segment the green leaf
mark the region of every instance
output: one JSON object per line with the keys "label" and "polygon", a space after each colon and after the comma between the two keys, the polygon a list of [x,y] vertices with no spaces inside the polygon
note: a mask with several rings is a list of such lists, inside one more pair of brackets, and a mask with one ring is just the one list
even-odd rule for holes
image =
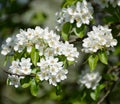
{"label": "green leaf", "polygon": [[35,80],[33,78],[31,81],[31,85],[30,89],[31,93],[33,96],[37,96],[38,90],[39,90],[39,86],[37,85]]}
{"label": "green leaf", "polygon": [[10,83],[10,79],[8,77],[6,83],[8,86]]}
{"label": "green leaf", "polygon": [[30,86],[30,83],[24,83],[22,86],[22,88],[26,88]]}
{"label": "green leaf", "polygon": [[38,50],[35,49],[35,47],[33,47],[31,53],[30,54],[32,61],[32,63],[36,66],[39,59],[39,54]]}
{"label": "green leaf", "polygon": [[83,38],[85,33],[86,27],[87,26],[83,25],[79,28],[75,27],[77,28],[74,28],[74,31],[75,35],[79,37],[79,38]]}
{"label": "green leaf", "polygon": [[96,96],[97,95],[93,92],[90,93],[91,98],[95,101],[97,100]]}
{"label": "green leaf", "polygon": [[62,28],[62,37],[64,40],[68,40],[69,38],[70,33],[69,33],[72,27],[72,25],[68,22],[64,24]]}
{"label": "green leaf", "polygon": [[118,18],[117,20],[114,16],[106,16],[103,20],[105,23],[110,24],[116,22],[114,23],[118,22]]}
{"label": "green leaf", "polygon": [[40,12],[35,13],[32,17],[30,21],[32,22],[29,22],[33,25],[38,25],[44,22],[47,18],[46,14],[42,12],[38,11]]}
{"label": "green leaf", "polygon": [[93,71],[96,67],[98,60],[98,55],[91,55],[88,59],[88,61],[91,71]]}
{"label": "green leaf", "polygon": [[74,61],[68,61],[68,65],[70,65],[74,64]]}
{"label": "green leaf", "polygon": [[6,65],[8,61],[8,54],[5,58],[3,65],[3,66],[7,66]]}
{"label": "green leaf", "polygon": [[108,63],[108,59],[106,51],[100,51],[98,52],[99,58],[102,63],[107,65]]}
{"label": "green leaf", "polygon": [[10,62],[11,64],[14,59],[15,61],[14,57],[15,56],[10,56]]}
{"label": "green leaf", "polygon": [[97,87],[94,92],[91,92],[90,95],[92,99],[96,101],[97,100],[98,100],[101,90],[105,88],[105,84],[102,84],[98,86]]}
{"label": "green leaf", "polygon": [[62,93],[62,89],[60,83],[58,83],[58,85],[56,87],[56,95],[60,95]]}
{"label": "green leaf", "polygon": [[23,51],[19,53],[20,52],[15,52],[14,57],[15,61],[17,59],[21,59],[22,56],[26,53],[26,49],[23,50]]}

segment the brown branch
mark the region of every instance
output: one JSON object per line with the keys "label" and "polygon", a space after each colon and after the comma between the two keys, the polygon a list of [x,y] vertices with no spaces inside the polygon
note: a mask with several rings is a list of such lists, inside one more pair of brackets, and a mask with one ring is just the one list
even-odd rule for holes
{"label": "brown branch", "polygon": [[82,42],[82,39],[80,38],[76,38],[69,40],[69,44],[70,43],[79,42],[77,41]]}
{"label": "brown branch", "polygon": [[[117,82],[120,78],[119,78],[115,81],[113,81],[113,82],[110,89],[106,89],[106,92],[104,96],[99,100],[97,104],[102,104],[103,101],[108,98],[108,97],[114,88]],[[120,71],[120,68],[118,66],[114,66],[107,71],[108,74],[114,72],[112,71],[118,72],[119,72],[119,74],[118,75],[119,77],[120,73],[119,69]],[[109,83],[109,81],[105,82],[108,83]]]}
{"label": "brown branch", "polygon": [[4,72],[10,75],[14,75],[19,77],[22,76],[26,76],[35,77],[35,74],[26,75],[24,74],[20,74],[12,73],[8,71],[7,71],[0,67]]}
{"label": "brown branch", "polygon": [[104,101],[111,91],[109,89],[104,96],[99,100],[97,104],[102,104],[103,100]]}

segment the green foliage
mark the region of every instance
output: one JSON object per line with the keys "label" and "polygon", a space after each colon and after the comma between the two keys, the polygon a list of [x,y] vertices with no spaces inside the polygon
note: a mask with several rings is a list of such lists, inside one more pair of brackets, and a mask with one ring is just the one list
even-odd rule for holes
{"label": "green foliage", "polygon": [[44,23],[47,17],[44,13],[40,12],[39,12],[35,14],[34,14],[32,18],[31,19],[31,24],[36,25],[43,23]]}
{"label": "green foliage", "polygon": [[39,88],[39,85],[36,83],[35,79],[32,79],[31,82],[30,90],[32,95],[35,96],[37,96]]}
{"label": "green foliage", "polygon": [[97,101],[99,97],[100,93],[103,89],[104,87],[105,89],[105,85],[103,84],[102,84],[98,86],[95,91],[90,93],[91,98],[95,101]]}
{"label": "green foliage", "polygon": [[88,59],[88,61],[91,71],[93,71],[96,67],[98,60],[98,55],[90,55]]}
{"label": "green foliage", "polygon": [[64,40],[68,40],[70,35],[70,31],[72,27],[72,25],[68,22],[64,24],[62,28],[62,37]]}
{"label": "green foliage", "polygon": [[83,25],[79,28],[75,27],[77,28],[74,28],[74,31],[75,35],[79,37],[79,38],[83,38],[85,33],[86,27],[87,26]]}
{"label": "green foliage", "polygon": [[99,51],[98,54],[99,58],[102,63],[107,65],[108,63],[108,59],[106,51]]}
{"label": "green foliage", "polygon": [[39,59],[39,51],[34,48],[36,47],[33,47],[31,53],[30,54],[32,61],[32,63],[36,66]]}

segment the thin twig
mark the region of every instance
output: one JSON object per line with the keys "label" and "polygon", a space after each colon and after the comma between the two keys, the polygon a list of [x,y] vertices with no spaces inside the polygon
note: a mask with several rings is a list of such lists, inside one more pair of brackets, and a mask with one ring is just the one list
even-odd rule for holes
{"label": "thin twig", "polygon": [[[97,104],[102,104],[103,101],[108,98],[108,97],[114,88],[116,84],[116,83],[119,79],[119,78],[115,81],[114,81],[110,89],[108,89],[103,97],[99,100]],[[107,73],[109,74],[110,73],[113,71],[117,71],[117,73],[120,69],[118,66],[114,66],[110,69],[109,69]],[[119,73],[120,75],[120,72]],[[118,76],[119,76],[119,75],[118,74]]]}
{"label": "thin twig", "polygon": [[106,98],[109,94],[110,92],[110,90],[108,90],[104,96],[99,100],[97,104],[102,104],[102,103]]}
{"label": "thin twig", "polygon": [[19,77],[22,76],[26,76],[35,77],[35,74],[26,75],[24,74],[20,74],[12,73],[8,71],[7,71],[0,67],[4,72],[10,75],[14,75]]}

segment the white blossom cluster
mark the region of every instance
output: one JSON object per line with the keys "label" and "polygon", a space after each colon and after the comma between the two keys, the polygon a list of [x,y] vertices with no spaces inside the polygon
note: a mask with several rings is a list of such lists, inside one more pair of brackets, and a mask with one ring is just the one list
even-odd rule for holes
{"label": "white blossom cluster", "polygon": [[[65,58],[69,61],[75,61],[75,57],[76,59],[79,55],[79,52],[78,52],[76,47],[73,46],[73,44],[69,44],[69,43],[67,40],[64,44],[61,40],[60,42],[60,36],[51,31],[50,32],[48,28],[43,29],[37,26],[34,30],[30,28],[26,30],[28,31],[20,30],[20,33],[15,36],[11,37],[9,37],[6,41],[6,43],[2,45],[2,49],[1,53],[4,55],[6,55],[12,53],[13,53],[14,56],[14,52],[20,52],[24,51],[25,48],[26,50],[26,52],[30,53],[31,52],[33,47],[38,50],[40,58],[40,62],[37,63],[37,64],[40,69],[36,74],[37,75],[38,75],[40,80],[42,81],[45,80],[49,81],[49,84],[51,84],[55,86],[57,85],[57,83],[67,78],[66,74],[69,72],[65,69],[64,68],[63,62],[62,62],[56,57],[60,56],[67,57]],[[14,76],[9,76],[9,78],[11,81],[10,85],[14,85],[18,86],[19,84],[18,85],[20,78],[19,78],[16,76],[15,75],[30,75],[32,70],[31,67],[32,63],[30,62],[30,58],[21,58],[21,62],[20,60],[14,60],[12,63],[12,64],[9,69],[9,72],[13,74]],[[15,81],[18,79],[18,82]]]}
{"label": "white blossom cluster", "polygon": [[[30,75],[32,70],[31,67],[32,63],[30,62],[30,58],[25,59],[27,58],[22,58],[21,61],[17,60],[12,62],[12,64],[9,68],[9,72],[14,75],[8,75],[9,83],[10,85],[14,85],[15,87],[19,87],[20,85],[20,79],[23,79],[24,78],[24,75]],[[21,76],[22,74],[23,76]]]}
{"label": "white blossom cluster", "polygon": [[25,59],[27,58],[22,58],[20,62],[19,60],[14,61],[16,60],[13,61],[11,66],[9,68],[9,72],[14,73],[12,74],[23,75],[30,75],[32,70],[31,67],[32,63],[30,62],[30,58]]}
{"label": "white blossom cluster", "polygon": [[10,36],[7,40],[6,38],[6,43],[2,45],[2,49],[1,54],[6,55],[12,52],[21,52],[26,48],[28,53],[30,53],[32,49],[32,47],[36,46],[34,47],[39,51],[39,55],[42,56],[44,55],[45,57],[61,55],[67,56],[66,57],[69,61],[73,61],[78,57],[79,53],[77,52],[77,48],[76,48],[71,44],[70,44],[66,41],[64,44],[61,40],[60,42],[60,36],[56,34],[52,31],[48,31],[50,30],[48,28],[42,29],[42,28],[37,26],[35,29],[32,29],[30,28],[26,30],[28,31],[20,30],[20,33],[15,36],[11,37]]}
{"label": "white blossom cluster", "polygon": [[113,7],[120,6],[120,0],[94,0],[94,2],[98,4],[103,8],[110,6],[109,5],[110,3]]}
{"label": "white blossom cluster", "polygon": [[96,52],[100,49],[113,47],[117,45],[117,40],[115,39],[113,39],[113,37],[111,33],[111,29],[110,29],[106,26],[107,27],[103,26],[105,27],[99,25],[98,27],[94,26],[93,27],[93,31],[88,32],[87,35],[88,37],[83,40],[83,45],[82,43],[83,48],[82,51],[84,51],[86,53],[95,53]]}
{"label": "white blossom cluster", "polygon": [[40,80],[43,81],[44,80],[49,81],[49,84],[51,84],[55,86],[56,86],[58,82],[61,82],[61,80],[64,80],[68,77],[66,75],[68,72],[69,71],[63,68],[63,63],[61,62],[59,62],[58,58],[48,57],[50,58],[42,59],[41,59],[39,63],[36,64],[40,67],[40,72],[38,74]]}
{"label": "white blossom cluster", "polygon": [[79,80],[79,83],[83,85],[85,85],[86,88],[90,89],[90,88],[94,90],[95,90],[99,83],[101,79],[101,77],[99,73],[100,72],[89,72],[82,74],[82,75]]}
{"label": "white blossom cluster", "polygon": [[76,5],[73,5],[69,7],[65,8],[64,8],[59,12],[56,13],[58,26],[56,26],[56,28],[59,32],[60,28],[59,30],[60,25],[62,27],[63,24],[67,22],[73,23],[77,23],[76,24],[77,27],[81,27],[82,24],[89,24],[90,20],[94,19],[93,18],[92,16],[93,12],[93,9],[90,3],[86,3],[88,2],[85,0],[81,1],[83,2],[77,2]]}

